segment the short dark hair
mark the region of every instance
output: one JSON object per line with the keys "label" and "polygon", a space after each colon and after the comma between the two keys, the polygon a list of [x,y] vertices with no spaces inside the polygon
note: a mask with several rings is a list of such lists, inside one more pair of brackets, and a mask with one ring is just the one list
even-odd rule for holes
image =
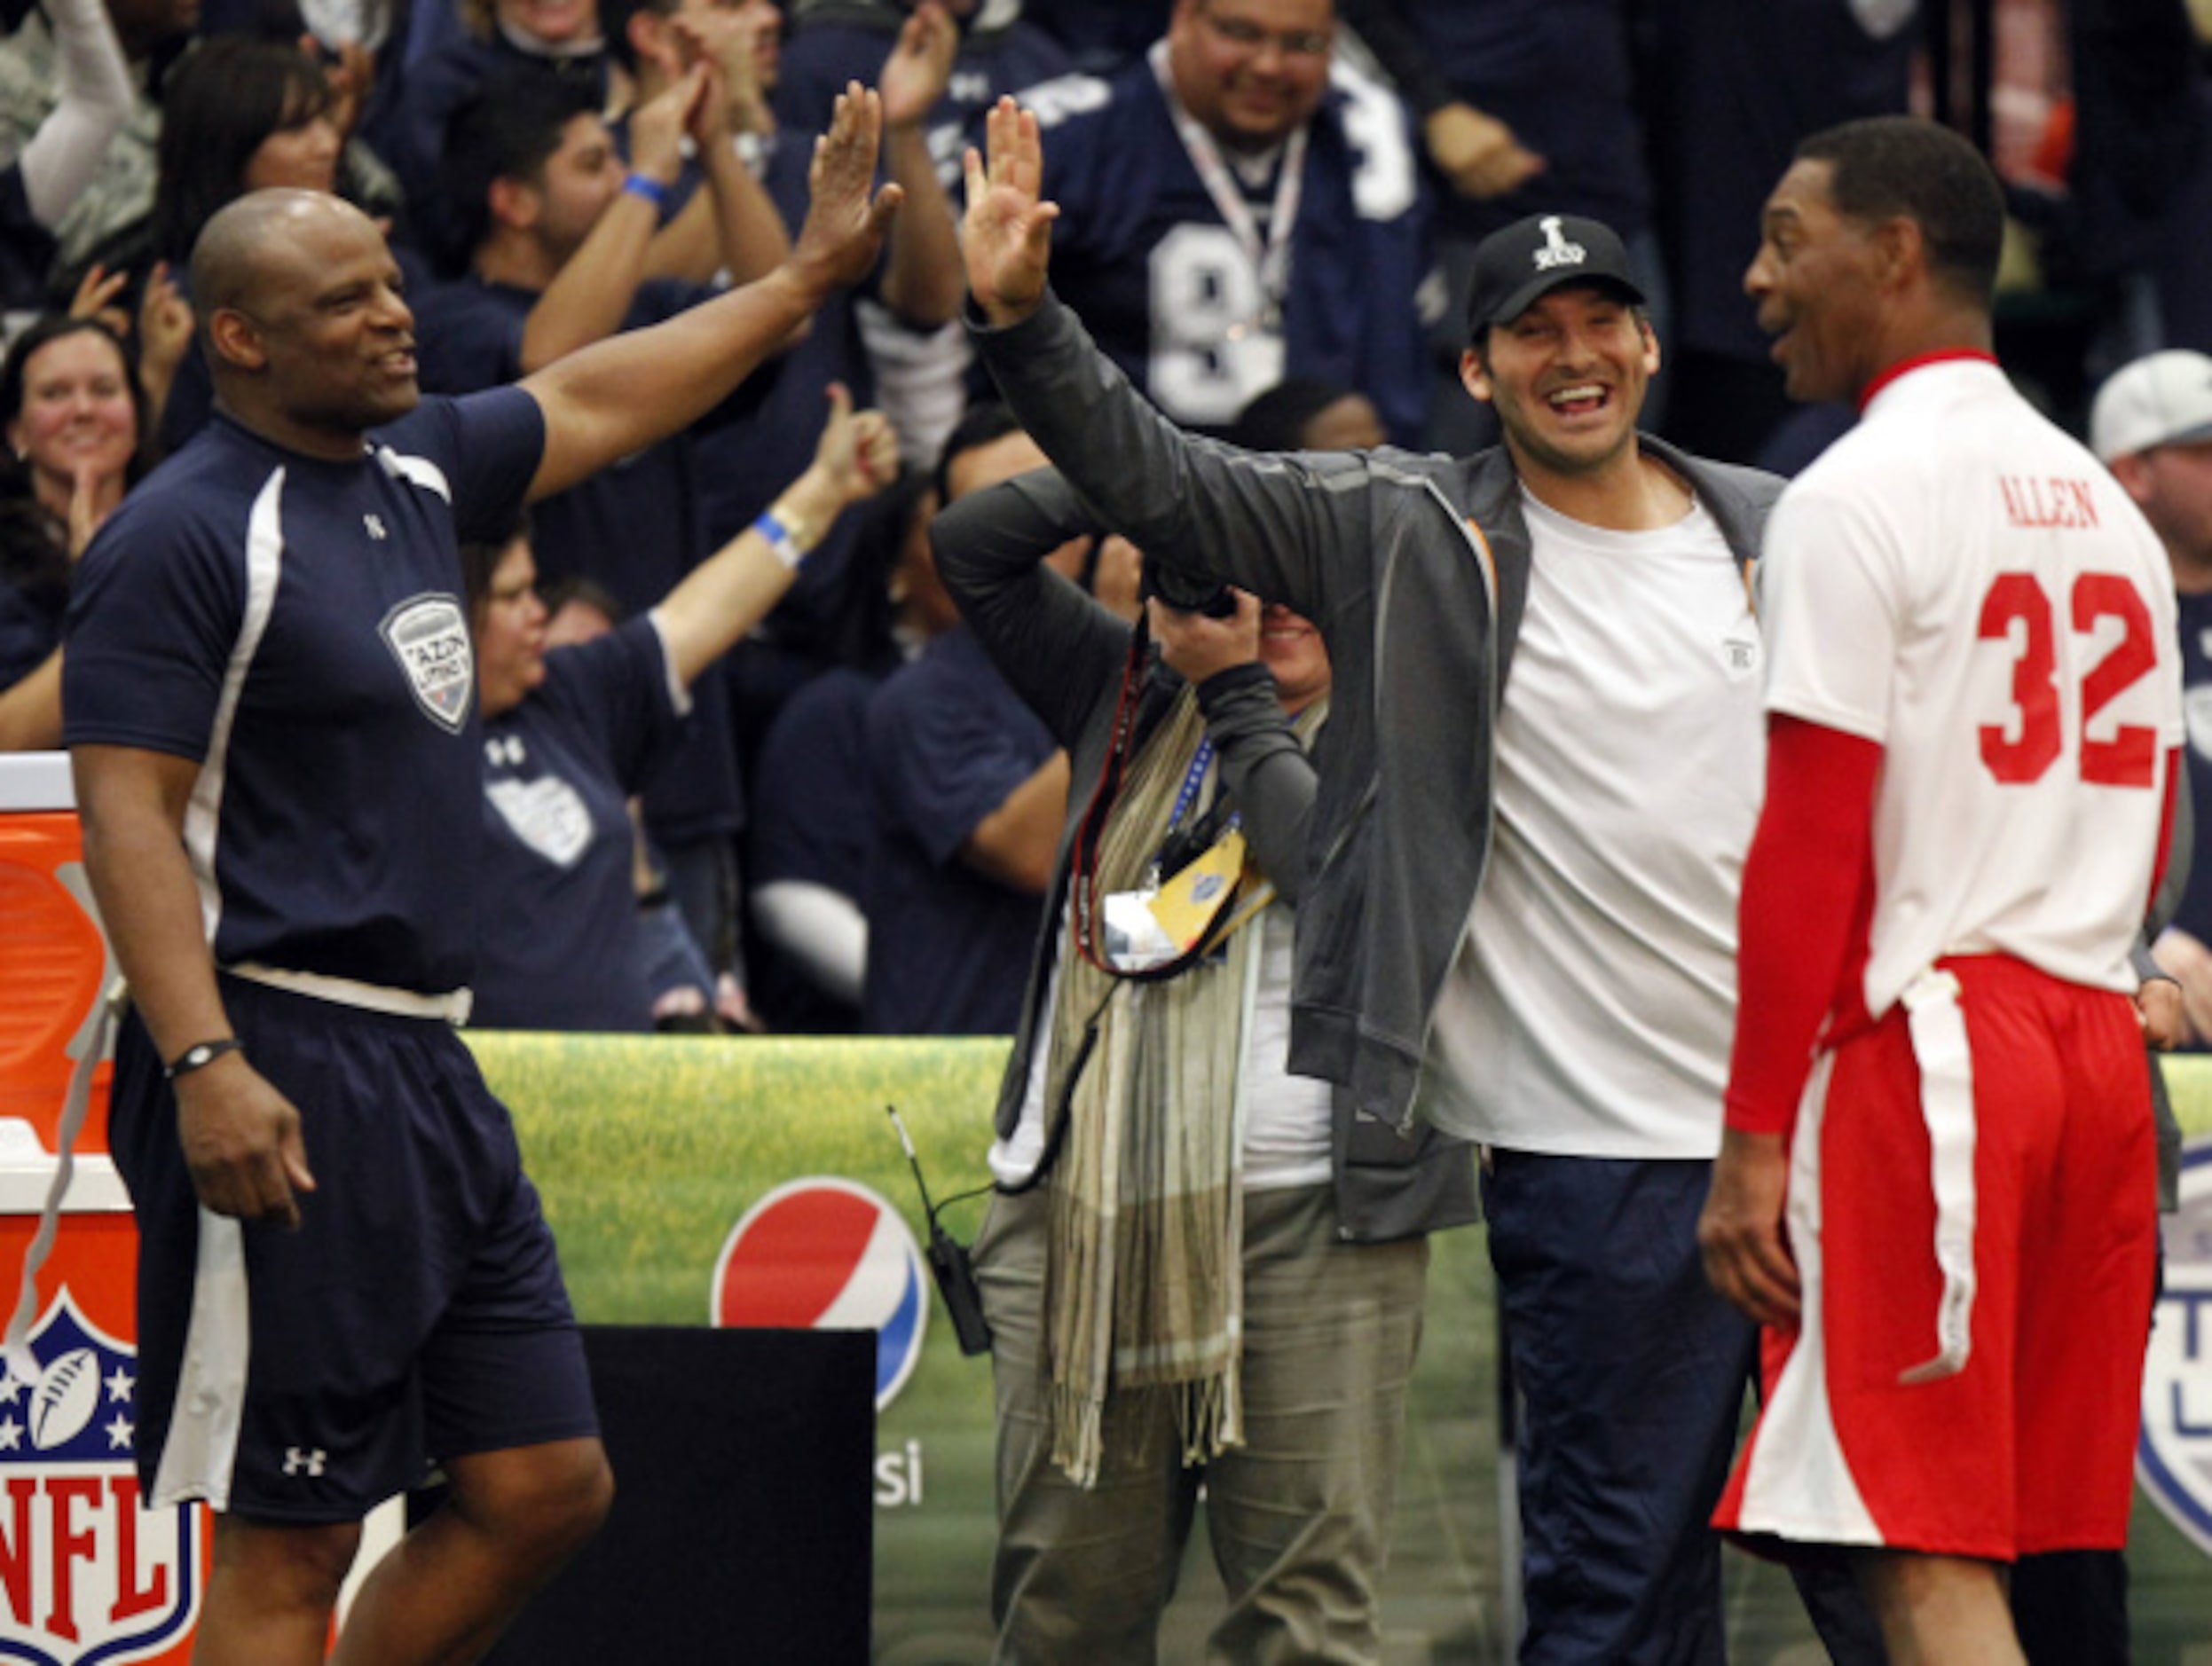
{"label": "short dark hair", "polygon": [[1988,307],[1993,295],[2003,235],[2005,204],[2003,187],[1987,161],[1965,138],[1930,121],[1903,115],[1860,119],[1822,130],[1801,141],[1795,153],[1798,161],[1827,162],[1830,169],[1830,195],[1840,214],[1865,224],[1899,216],[1911,218],[1921,229],[1931,272],[1968,298]]}
{"label": "short dark hair", "polygon": [[472,631],[479,622],[479,612],[489,595],[494,576],[509,546],[517,539],[529,538],[531,528],[526,516],[518,515],[497,538],[464,540],[458,546],[466,611]]}
{"label": "short dark hair", "polygon": [[954,500],[949,483],[950,468],[956,457],[1022,430],[1022,425],[1007,405],[995,400],[971,405],[948,435],[939,454],[933,478],[941,509]]}
{"label": "short dark hair", "polygon": [[592,608],[618,625],[628,617],[628,610],[608,585],[585,574],[572,573],[541,581],[538,586],[539,599],[549,615],[557,614],[562,608],[572,602]]}
{"label": "short dark hair", "polygon": [[489,193],[493,182],[504,178],[536,185],[542,181],[547,162],[560,148],[568,125],[579,115],[597,114],[597,98],[584,82],[535,67],[517,65],[488,80],[457,107],[448,123],[440,166],[440,184],[451,218],[453,245],[445,253],[455,266],[464,268],[490,230]]}
{"label": "short dark hair", "polygon": [[334,96],[322,65],[295,45],[227,35],[200,43],[177,63],[164,83],[153,228],[159,256],[178,264],[187,261],[200,232],[216,210],[243,193],[245,171],[256,151],[270,136],[303,124],[333,108]]}
{"label": "short dark hair", "polygon": [[598,10],[602,37],[610,57],[626,70],[634,72],[637,67],[636,51],[628,35],[628,25],[632,17],[640,12],[649,12],[666,18],[677,13],[682,0],[600,0]]}

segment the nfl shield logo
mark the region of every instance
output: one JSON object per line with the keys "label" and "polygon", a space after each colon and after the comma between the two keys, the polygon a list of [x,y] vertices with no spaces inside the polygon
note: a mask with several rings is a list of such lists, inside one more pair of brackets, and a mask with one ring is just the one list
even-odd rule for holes
{"label": "nfl shield logo", "polygon": [[400,604],[385,617],[379,630],[406,676],[411,689],[424,711],[450,732],[459,733],[466,721],[474,684],[473,659],[466,617],[460,605],[450,596],[427,594]]}
{"label": "nfl shield logo", "polygon": [[30,1340],[43,1374],[36,1384],[26,1384],[0,1366],[0,1661],[42,1666],[88,1666],[152,1660],[166,1654],[195,1621],[200,1598],[200,1526],[194,1504],[154,1512],[141,1507],[134,1463],[137,1373],[136,1352],[85,1321],[65,1287]]}
{"label": "nfl shield logo", "polygon": [[2179,1212],[2163,1222],[2167,1279],[2146,1357],[2137,1457],[2137,1478],[2160,1511],[2201,1550],[2212,1556],[2212,1139],[2192,1139],[2183,1159]]}

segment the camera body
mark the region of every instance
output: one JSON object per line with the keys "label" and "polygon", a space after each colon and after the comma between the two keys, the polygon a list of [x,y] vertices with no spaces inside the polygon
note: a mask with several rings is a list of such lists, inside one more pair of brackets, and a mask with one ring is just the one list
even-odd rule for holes
{"label": "camera body", "polygon": [[1236,613],[1236,598],[1229,586],[1194,578],[1161,563],[1148,553],[1142,561],[1140,594],[1147,598],[1155,596],[1169,607],[1185,612],[1201,614],[1215,618],[1228,618]]}

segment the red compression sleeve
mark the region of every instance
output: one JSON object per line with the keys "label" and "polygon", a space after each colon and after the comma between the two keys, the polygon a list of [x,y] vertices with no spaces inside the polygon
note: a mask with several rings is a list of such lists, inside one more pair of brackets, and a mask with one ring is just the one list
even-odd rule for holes
{"label": "red compression sleeve", "polygon": [[1861,904],[1869,887],[1872,803],[1884,755],[1879,744],[1800,719],[1777,715],[1769,719],[1766,798],[1746,864],[1740,909],[1739,999],[1726,1109],[1728,1126],[1747,1133],[1787,1133],[1791,1128],[1821,1026],[1833,1006],[1861,920]]}

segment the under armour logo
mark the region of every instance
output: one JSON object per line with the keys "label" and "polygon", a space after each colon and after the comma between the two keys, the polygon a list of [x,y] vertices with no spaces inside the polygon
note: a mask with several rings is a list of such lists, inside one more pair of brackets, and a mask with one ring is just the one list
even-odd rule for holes
{"label": "under armour logo", "polygon": [[1586,258],[1586,249],[1582,246],[1567,240],[1563,233],[1561,216],[1548,215],[1539,221],[1539,228],[1546,239],[1545,246],[1534,251],[1533,259],[1536,270],[1546,271],[1563,265],[1580,265]]}
{"label": "under armour logo", "polygon": [[282,1468],[283,1473],[287,1478],[303,1473],[311,1478],[324,1476],[327,1455],[325,1449],[303,1450],[295,1446],[287,1448]]}
{"label": "under armour logo", "polygon": [[375,540],[385,540],[389,535],[386,528],[380,516],[372,513],[364,515],[364,525],[370,538]]}

